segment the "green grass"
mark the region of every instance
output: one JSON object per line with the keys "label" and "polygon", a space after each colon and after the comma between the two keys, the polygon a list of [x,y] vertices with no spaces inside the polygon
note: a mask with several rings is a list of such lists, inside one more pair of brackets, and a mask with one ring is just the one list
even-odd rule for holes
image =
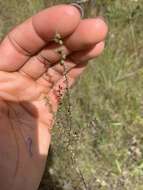
{"label": "green grass", "polygon": [[[143,25],[142,21],[143,15],[143,0],[127,0],[129,1],[121,0],[98,0],[97,3],[96,13],[105,16],[109,26],[109,34],[106,43],[106,48],[102,56],[90,63],[85,73],[80,79],[75,87],[73,88],[71,97],[72,105],[73,125],[70,137],[73,150],[76,156],[78,165],[90,190],[143,190],[143,150],[142,146],[143,142],[143,53]],[[76,167],[72,166],[70,153],[66,148],[66,142],[69,137],[67,132],[64,112],[65,110],[64,105],[58,113],[58,119],[61,122],[56,125],[53,132],[53,139],[45,175],[41,185],[40,190],[83,190],[83,183],[76,171]],[[37,11],[48,5],[47,1],[41,0],[22,1],[20,0],[0,0],[1,11],[0,24],[1,29],[0,34],[1,38],[13,25],[20,22]]]}

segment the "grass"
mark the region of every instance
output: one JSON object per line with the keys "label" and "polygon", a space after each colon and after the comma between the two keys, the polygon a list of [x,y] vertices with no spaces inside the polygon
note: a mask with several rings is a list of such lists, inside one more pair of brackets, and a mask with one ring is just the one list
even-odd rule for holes
{"label": "grass", "polygon": [[[84,190],[83,181],[75,169],[80,169],[89,190],[143,190],[143,150],[142,146],[143,142],[143,69],[143,31],[143,26],[142,22],[143,14],[143,0],[107,0],[97,1],[96,13],[105,16],[109,25],[110,30],[106,44],[106,48],[102,56],[90,63],[85,73],[80,79],[72,90],[71,94],[73,122],[73,126],[70,137],[71,141],[71,146],[76,156],[78,166],[73,166],[71,160],[71,154],[66,147],[67,139],[69,138],[64,115],[65,107],[61,107],[58,114],[58,121],[53,132],[53,140],[44,179],[41,184],[40,190]],[[13,0],[14,1],[6,0],[4,1],[0,0],[1,11],[0,24],[1,28],[0,33],[0,38],[13,26],[44,7],[48,5],[48,2],[43,0],[33,0],[29,1]],[[57,143],[57,139],[61,140]]]}

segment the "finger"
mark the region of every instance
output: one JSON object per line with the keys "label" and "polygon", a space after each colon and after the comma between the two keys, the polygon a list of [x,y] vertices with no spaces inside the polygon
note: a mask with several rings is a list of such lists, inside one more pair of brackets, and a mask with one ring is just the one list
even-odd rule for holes
{"label": "finger", "polygon": [[[88,21],[86,20],[84,20],[79,25],[76,31],[74,32],[73,32],[72,36],[66,37],[68,38],[66,39],[65,39],[62,46],[58,44],[54,43],[49,44],[49,45],[42,50],[39,54],[44,57],[52,63],[54,63],[58,62],[61,58],[61,54],[57,51],[62,49],[66,56],[72,53],[73,52],[83,50],[83,43],[86,44],[84,48],[87,49],[91,48],[91,46],[95,46],[96,43],[102,41],[105,37],[107,33],[107,27],[105,23],[100,18],[101,25],[99,22],[99,30],[96,31],[97,26],[96,26],[98,23],[98,19],[88,19]],[[68,42],[69,39],[70,41],[73,35],[78,36],[81,38],[80,42],[77,47],[76,49],[72,49],[70,46],[69,50],[66,46],[67,45],[69,45]],[[88,30],[88,37],[87,35],[83,37],[81,34],[82,33],[87,31],[87,27],[84,27],[83,29],[82,25],[86,25],[88,22],[91,22],[92,25],[92,21],[95,26],[94,28],[90,28],[90,30]],[[94,33],[94,37],[93,34],[91,37],[90,33]],[[71,42],[76,44],[79,42]],[[100,37],[96,37],[96,39],[95,40],[95,36],[98,36]],[[90,37],[92,39],[89,39],[89,35]],[[84,21],[86,22],[84,24]],[[102,34],[103,33],[105,34]]]}
{"label": "finger", "polygon": [[[76,46],[76,52],[77,50],[79,51],[74,54],[69,57],[73,60],[72,61],[81,63],[82,62],[86,61],[93,58],[99,54],[103,49],[104,47],[104,43],[102,42],[97,45],[95,45],[96,42],[101,40],[104,39],[107,33],[107,29],[106,25],[103,20],[102,20],[98,18],[96,19],[86,19],[81,22],[78,27],[76,31],[69,37],[69,42],[67,37],[67,39],[62,47],[59,47],[59,45],[54,43],[52,43],[45,48],[34,58],[33,58],[26,63],[21,70],[21,71],[26,73],[32,77],[32,78],[36,79],[42,75],[47,70],[45,69],[51,66],[50,62],[54,64],[60,60],[62,54],[58,52],[59,50],[63,52],[64,52],[65,57],[71,53],[74,52],[75,49],[69,49],[66,47],[67,43],[73,43],[73,39],[74,41],[76,36],[80,37],[79,44],[76,40],[75,42]],[[84,39],[82,35],[84,33],[86,33],[87,35],[87,29],[84,25],[88,26],[90,22],[93,27],[88,31],[88,36],[84,34]],[[58,70],[62,72],[63,72],[63,68],[58,64],[53,68],[52,69]],[[46,68],[44,64],[42,64],[41,60],[48,65]],[[84,51],[80,51],[83,48],[84,44],[86,48]],[[51,71],[53,70],[49,70],[49,74],[51,77]],[[42,59],[37,59],[36,60],[37,56],[41,58],[42,56]],[[91,49],[91,45],[92,43],[92,47]],[[90,32],[91,35],[89,35]],[[75,36],[75,37],[73,37],[71,36]],[[71,42],[70,41],[72,38]],[[67,67],[68,69],[68,64]]]}
{"label": "finger", "polygon": [[56,32],[60,33],[60,34],[63,38],[70,35],[76,28],[78,25],[80,21],[80,14],[78,10],[74,7],[70,5],[59,5],[47,9],[42,11],[29,19],[11,31],[8,35],[3,41],[0,46],[0,60],[1,58],[0,66],[0,70],[7,71],[14,71],[18,69],[29,59],[31,55],[35,54],[41,49],[50,41],[54,38]]}
{"label": "finger", "polygon": [[77,51],[83,49],[87,49],[87,48],[92,46],[99,42],[104,40],[106,36],[108,31],[108,27],[104,20],[100,18],[95,18],[97,19],[85,19],[81,21],[76,30],[72,35],[65,40],[65,43],[68,48],[69,49],[73,51]]}
{"label": "finger", "polygon": [[[88,19],[82,20],[75,31],[75,32],[72,33],[72,35],[66,38],[63,43],[65,45],[61,46],[57,44],[53,43],[52,43],[42,50],[39,54],[46,58],[48,60],[52,63],[54,63],[58,62],[61,58],[61,54],[59,54],[57,50],[58,50],[62,49],[66,56],[76,51],[87,50],[87,51],[100,42],[103,41],[107,34],[108,28],[106,24],[103,20],[103,19],[98,18],[96,19]],[[92,28],[88,28],[89,24],[93,27]],[[74,44],[74,48],[73,46]]]}
{"label": "finger", "polygon": [[[59,54],[57,50],[61,50],[62,49],[65,55],[66,56],[67,56],[77,51],[81,53],[81,50],[85,50],[83,53],[87,54],[86,53],[96,46],[96,44],[102,41],[103,41],[107,34],[107,30],[108,30],[107,26],[103,20],[98,18],[96,19],[86,19],[82,21],[81,22],[75,32],[73,32],[73,34],[65,39],[63,43],[64,44],[62,47],[57,44],[55,44],[53,43],[44,49],[39,53],[41,55],[51,62],[52,63],[57,63],[61,58],[61,54]],[[69,43],[73,42],[76,47],[77,48],[72,48],[71,44]],[[88,26],[90,24],[93,26],[89,31]],[[74,36],[78,38],[79,40],[79,42],[75,40]],[[83,33],[85,33],[87,34],[83,36]],[[104,44],[100,45],[103,46],[103,45]],[[69,47],[69,48],[67,47],[68,45]],[[75,41],[72,41],[73,40]],[[102,47],[101,48],[102,50]],[[94,52],[93,53],[94,55]],[[77,54],[78,56],[78,53]]]}
{"label": "finger", "polygon": [[19,72],[23,74],[23,73],[29,76],[34,79],[37,79],[42,75],[53,65],[58,62],[61,58],[61,53],[59,53],[60,50],[64,51],[64,54],[65,56],[69,54],[69,53],[68,49],[64,46],[60,47],[59,46],[58,44],[52,43],[52,44],[43,49],[43,50],[36,55],[32,57],[20,68]]}
{"label": "finger", "polygon": [[[90,59],[94,59],[95,58],[101,54],[104,48],[105,43],[103,42],[104,41],[100,42],[91,48],[82,51],[76,52],[70,55],[66,61],[64,61],[64,65],[61,65],[60,61],[59,63],[54,65],[48,69],[46,74],[48,77],[48,75],[52,77],[53,78],[57,73],[57,77],[56,75],[55,80],[54,82],[55,82],[60,79],[59,78],[59,77],[64,75],[64,74],[68,72],[77,65],[79,64],[88,62]],[[52,80],[53,81],[54,79]]]}
{"label": "finger", "polygon": [[49,45],[40,52],[39,53],[40,57],[41,56],[53,64],[57,63],[62,57],[62,54],[63,52],[66,58],[68,54],[69,55],[71,52],[72,51],[68,50],[68,48],[64,45],[61,46],[61,45],[54,43],[52,43]]}
{"label": "finger", "polygon": [[25,64],[24,65],[18,72],[21,74],[31,78],[31,79],[36,80],[47,71],[51,64],[48,60],[47,60],[41,56],[34,56]]}
{"label": "finger", "polygon": [[66,60],[65,62],[65,66],[60,64],[60,63],[57,64],[49,68],[46,73],[43,74],[37,81],[37,83],[41,85],[46,87],[47,90],[48,88],[48,90],[54,86],[57,81],[63,77],[64,73],[68,72],[68,70],[74,67],[75,67],[75,63],[69,60]]}
{"label": "finger", "polygon": [[[46,83],[46,81],[50,82],[50,86],[52,89],[52,87],[59,79],[63,77],[64,74],[68,72],[77,65],[84,62],[85,63],[91,59],[93,59],[101,54],[104,48],[104,42],[99,42],[98,44],[87,50],[83,50],[83,51],[76,52],[70,55],[69,59],[65,61],[64,65],[62,65],[59,63],[52,66],[48,68],[47,72],[40,77],[37,81],[37,82],[41,84]],[[30,69],[30,73],[32,70],[33,69]],[[48,86],[49,88],[49,84],[48,82]]]}
{"label": "finger", "polygon": [[98,43],[91,48],[86,49],[86,50],[75,52],[68,57],[68,58],[77,64],[84,62],[86,62],[97,57],[98,56],[103,52],[105,46],[105,42],[103,41],[102,41]]}
{"label": "finger", "polygon": [[[69,71],[71,68],[75,67],[75,64],[77,64],[88,61],[96,57],[101,54],[104,48],[104,43],[103,41],[93,46],[93,47],[86,50],[79,51],[72,54],[68,57],[68,62],[66,59],[65,63],[65,67],[64,67],[59,63],[54,65],[53,66],[54,62],[61,60],[61,56],[52,48],[57,48],[56,44],[47,48],[41,52],[36,56],[31,58],[20,70],[19,72],[21,72],[31,77],[36,80],[46,72],[47,73],[43,76],[47,78],[48,78],[48,75],[51,81],[52,79],[52,83],[54,83],[63,75],[65,71]],[[64,48],[65,55],[68,55],[69,53],[68,49],[64,46],[63,45],[62,49]]]}
{"label": "finger", "polygon": [[83,72],[86,68],[87,63],[83,63],[75,67],[70,71],[69,72],[68,74],[67,72],[66,79],[64,75],[55,85],[51,90],[48,95],[49,99],[49,102],[51,106],[52,104],[52,108],[53,112],[56,112],[58,108],[58,106],[66,91],[68,93],[70,92],[68,91],[70,87],[74,84],[77,79]]}

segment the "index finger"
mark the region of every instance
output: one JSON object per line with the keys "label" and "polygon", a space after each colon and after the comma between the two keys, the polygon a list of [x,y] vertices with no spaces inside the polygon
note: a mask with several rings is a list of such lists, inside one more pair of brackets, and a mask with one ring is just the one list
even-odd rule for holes
{"label": "index finger", "polygon": [[73,6],[69,5],[58,5],[44,10],[35,15],[27,20],[26,21],[15,28],[8,34],[2,42],[0,46],[0,70],[7,71],[14,71],[20,68],[30,57],[38,52],[44,47],[48,44],[48,42],[52,40],[57,32],[64,38],[69,35],[75,30],[78,25],[80,21],[80,14],[78,10]]}

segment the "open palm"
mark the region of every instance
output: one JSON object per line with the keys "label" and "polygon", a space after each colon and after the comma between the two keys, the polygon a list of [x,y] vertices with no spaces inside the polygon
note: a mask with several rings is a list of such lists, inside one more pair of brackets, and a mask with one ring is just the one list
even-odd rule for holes
{"label": "open palm", "polygon": [[[0,172],[0,185],[3,190],[13,189],[14,190],[36,190],[40,182],[44,169],[48,152],[48,148],[50,143],[50,130],[54,122],[54,114],[57,110],[60,99],[66,90],[67,86],[66,80],[68,80],[69,87],[72,85],[85,68],[87,61],[99,55],[104,48],[104,41],[107,31],[107,27],[105,23],[101,18],[81,20],[79,11],[75,7],[68,5],[59,5],[42,11],[15,28],[5,37],[0,46],[0,113],[1,117],[0,134],[1,134],[0,141]],[[57,34],[61,36],[63,42],[62,46],[54,41]],[[61,56],[61,47],[66,58],[64,63],[65,67],[60,64]],[[66,68],[66,78],[65,80],[65,70]]]}

